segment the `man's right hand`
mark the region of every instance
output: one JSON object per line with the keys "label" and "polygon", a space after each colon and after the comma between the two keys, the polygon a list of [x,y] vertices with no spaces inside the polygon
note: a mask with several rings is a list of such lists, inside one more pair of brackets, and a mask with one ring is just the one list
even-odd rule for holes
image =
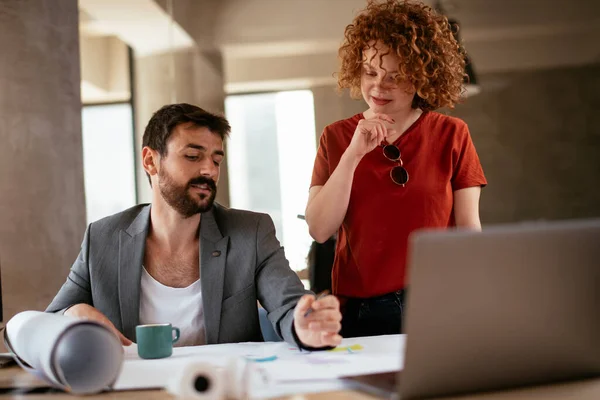
{"label": "man's right hand", "polygon": [[108,318],[99,311],[93,307],[87,304],[82,303],[72,306],[65,311],[64,315],[69,316],[95,321],[100,323],[104,325],[110,329],[117,336],[120,341],[124,346],[128,346],[132,344],[132,341],[125,337],[113,324]]}

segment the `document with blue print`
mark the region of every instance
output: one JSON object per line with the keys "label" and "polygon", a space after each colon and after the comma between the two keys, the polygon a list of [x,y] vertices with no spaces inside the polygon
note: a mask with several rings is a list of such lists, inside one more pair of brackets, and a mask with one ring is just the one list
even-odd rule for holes
{"label": "document with blue print", "polygon": [[[337,390],[348,388],[341,378],[363,375],[398,371],[402,369],[405,341],[405,335],[380,336],[344,339],[338,348],[328,351],[308,352],[300,350],[284,342],[227,344],[174,348],[172,357],[155,360],[146,360],[138,357],[135,344],[125,348],[125,359],[121,373],[114,386],[114,390],[124,390],[168,387],[190,363],[200,363],[231,373],[232,360],[242,360],[243,373],[237,375],[246,377],[248,396],[252,398],[267,398],[296,393]],[[308,380],[312,385],[304,385]]]}

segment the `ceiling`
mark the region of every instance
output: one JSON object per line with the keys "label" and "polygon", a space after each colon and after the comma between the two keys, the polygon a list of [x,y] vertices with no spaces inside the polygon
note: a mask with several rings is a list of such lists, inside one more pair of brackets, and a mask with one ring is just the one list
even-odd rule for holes
{"label": "ceiling", "polygon": [[[332,73],[337,69],[336,53],[345,27],[365,4],[364,0],[173,0],[173,12],[177,23],[169,25],[168,0],[79,0],[82,11],[82,32],[116,35],[134,48],[139,56],[166,51],[171,43],[176,49],[194,45],[204,50],[219,51],[223,56],[227,92],[253,91],[285,85],[304,85],[333,83]],[[520,69],[551,68],[600,62],[600,0],[442,0],[441,4],[446,13],[460,22],[462,40],[479,73]]]}

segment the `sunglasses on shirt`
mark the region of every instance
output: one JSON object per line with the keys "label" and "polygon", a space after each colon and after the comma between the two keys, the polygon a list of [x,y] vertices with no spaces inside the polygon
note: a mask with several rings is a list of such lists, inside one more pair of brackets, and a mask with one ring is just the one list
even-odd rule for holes
{"label": "sunglasses on shirt", "polygon": [[403,162],[401,158],[401,154],[399,148],[393,144],[389,144],[384,141],[381,145],[383,148],[383,153],[386,158],[391,161],[398,163],[398,165],[394,166],[390,171],[390,176],[392,181],[396,184],[404,187],[409,180],[409,176],[406,170],[403,166]]}

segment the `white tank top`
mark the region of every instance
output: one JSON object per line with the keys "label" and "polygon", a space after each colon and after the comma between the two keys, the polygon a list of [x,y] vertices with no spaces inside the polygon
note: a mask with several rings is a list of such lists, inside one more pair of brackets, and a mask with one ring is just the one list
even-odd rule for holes
{"label": "white tank top", "polygon": [[173,346],[193,346],[206,344],[201,285],[200,279],[185,288],[174,288],[163,285],[152,277],[143,266],[141,281],[139,324],[154,324],[169,323],[180,329],[180,338]]}

